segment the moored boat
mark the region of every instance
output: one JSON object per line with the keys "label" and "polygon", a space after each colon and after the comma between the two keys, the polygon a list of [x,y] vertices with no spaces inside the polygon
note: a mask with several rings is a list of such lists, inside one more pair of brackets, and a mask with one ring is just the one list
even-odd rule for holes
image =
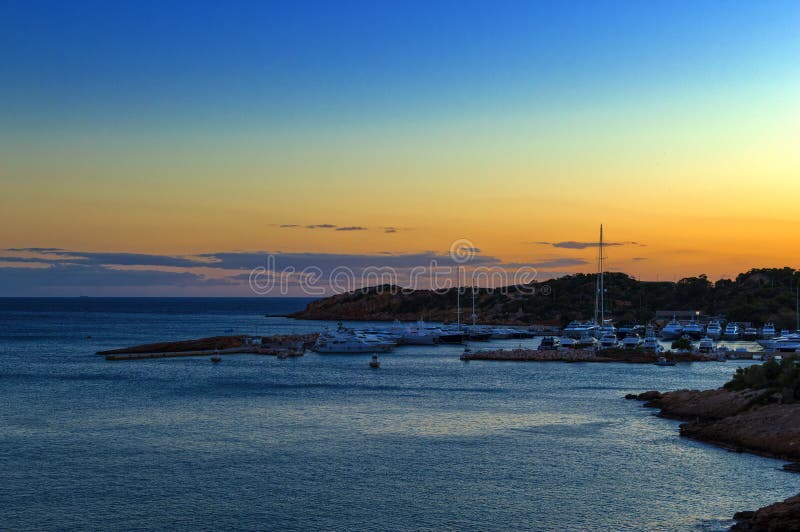
{"label": "moored boat", "polygon": [[693,320],[683,326],[683,334],[687,335],[693,339],[698,339],[702,337],[704,332],[703,327],[701,324],[694,320]]}
{"label": "moored boat", "polygon": [[791,334],[774,339],[774,350],[780,352],[796,352],[800,351],[800,334],[794,333],[796,334]]}
{"label": "moored boat", "polygon": [[649,352],[653,352],[657,353],[663,351],[663,347],[659,343],[654,330],[652,327],[648,326],[646,332],[644,340],[642,345],[644,350]]}
{"label": "moored boat", "polygon": [[601,337],[600,342],[600,349],[609,349],[618,347],[619,343],[615,333],[611,332],[607,332]]}
{"label": "moored boat", "polygon": [[706,331],[706,335],[710,338],[715,340],[720,338],[722,334],[722,330],[720,322],[716,320],[709,321]]}
{"label": "moored boat", "polygon": [[740,330],[738,324],[734,322],[731,322],[726,325],[723,335],[723,338],[729,340],[738,340],[740,335]]}
{"label": "moored boat", "polygon": [[673,318],[661,331],[661,335],[662,339],[667,340],[680,338],[683,333],[683,327],[677,319]]}
{"label": "moored boat", "polygon": [[550,336],[546,336],[542,338],[542,339],[540,344],[538,348],[540,350],[556,350],[560,345],[560,340],[556,337]]}
{"label": "moored boat", "polygon": [[637,334],[633,332],[628,332],[621,342],[623,348],[628,349],[635,349],[639,347],[643,344],[642,338]]}
{"label": "moored boat", "polygon": [[716,345],[713,339],[707,336],[700,340],[699,344],[698,349],[701,353],[709,353],[715,350]]}

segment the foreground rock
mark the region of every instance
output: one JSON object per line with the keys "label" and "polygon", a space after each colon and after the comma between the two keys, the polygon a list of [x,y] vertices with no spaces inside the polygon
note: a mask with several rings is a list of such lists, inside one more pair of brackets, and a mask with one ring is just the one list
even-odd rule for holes
{"label": "foreground rock", "polygon": [[754,512],[739,512],[733,517],[738,522],[730,529],[734,531],[763,531],[767,532],[792,531],[800,530],[800,495],[798,495],[762,508]]}
{"label": "foreground rock", "polygon": [[768,391],[747,390],[738,392],[720,389],[706,391],[682,390],[660,394],[656,392],[646,392],[646,394],[659,394],[647,398],[641,393],[638,398],[649,401],[646,406],[660,408],[661,416],[688,421],[680,426],[680,435],[729,448],[781,459],[800,460],[800,403],[782,404]]}
{"label": "foreground rock", "polygon": [[[626,398],[646,401],[645,406],[659,408],[661,416],[687,421],[679,426],[681,435],[737,451],[742,451],[775,458],[797,461],[800,457],[800,403],[783,403],[780,395],[770,390],[748,390],[736,391],[720,389],[707,391],[685,390],[662,393],[655,391],[627,395]],[[773,531],[800,530],[800,494],[781,502],[770,505],[753,512],[738,512],[734,518],[738,521],[733,530]],[[797,464],[790,464],[784,467],[788,471],[798,470]]]}

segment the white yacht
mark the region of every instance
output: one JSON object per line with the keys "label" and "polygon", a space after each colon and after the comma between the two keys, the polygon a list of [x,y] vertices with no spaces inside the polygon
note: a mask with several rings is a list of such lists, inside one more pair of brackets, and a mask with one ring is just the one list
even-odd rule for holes
{"label": "white yacht", "polygon": [[562,332],[563,336],[576,339],[582,336],[587,333],[591,333],[594,329],[594,325],[587,323],[583,323],[579,321],[572,321],[564,328]]}
{"label": "white yacht", "polygon": [[513,329],[505,327],[495,328],[491,330],[491,334],[490,339],[510,339],[515,337],[516,331]]}
{"label": "white yacht", "polygon": [[382,350],[387,350],[396,346],[397,342],[390,337],[379,334],[375,334],[358,332],[354,332],[353,335],[358,339],[365,343],[365,344],[374,346]]}
{"label": "white yacht", "polygon": [[392,348],[384,345],[368,343],[356,335],[337,331],[338,332],[321,334],[313,346],[313,350],[318,353],[343,354],[385,352]]}
{"label": "white yacht", "polygon": [[661,331],[661,335],[662,339],[668,340],[672,339],[676,339],[681,337],[683,333],[683,327],[677,319],[673,318]]}
{"label": "white yacht", "polygon": [[600,342],[600,347],[603,349],[615,348],[619,346],[619,342],[615,333],[611,332],[607,332],[601,337]]}
{"label": "white yacht", "polygon": [[576,346],[576,340],[572,338],[568,337],[562,337],[558,339],[559,344],[559,348],[575,348]]}
{"label": "white yacht", "polygon": [[643,347],[645,351],[655,352],[657,353],[663,351],[663,347],[659,344],[658,339],[653,328],[648,326],[646,330],[645,337],[643,343]]}
{"label": "white yacht", "polygon": [[436,329],[428,327],[423,320],[419,320],[414,326],[407,325],[403,326],[400,322],[396,322],[392,329],[392,334],[398,335],[398,344],[407,345],[432,345],[438,342],[440,334]]}
{"label": "white yacht", "polygon": [[698,348],[701,353],[710,353],[716,349],[716,345],[713,339],[707,336],[700,340],[699,346]]}
{"label": "white yacht", "polygon": [[692,320],[683,327],[683,334],[689,335],[692,339],[698,339],[702,337],[704,332],[701,324],[696,321]]}
{"label": "white yacht", "polygon": [[764,325],[762,329],[761,334],[762,338],[767,340],[771,339],[776,336],[776,332],[775,327],[773,323],[769,322]]}
{"label": "white yacht", "polygon": [[796,334],[791,334],[774,339],[774,350],[780,352],[796,352],[800,351],[800,334],[794,333]]}
{"label": "white yacht", "polygon": [[574,347],[583,348],[591,347],[595,347],[598,343],[597,339],[588,332],[586,333],[577,339],[576,339],[574,343]]}
{"label": "white yacht", "polygon": [[635,349],[641,346],[643,342],[640,336],[632,332],[628,332],[621,342],[623,348],[628,349]]}
{"label": "white yacht", "polygon": [[734,322],[727,324],[723,334],[723,338],[729,340],[737,340],[740,335],[739,326]]}
{"label": "white yacht", "polygon": [[617,332],[616,327],[612,324],[610,320],[605,320],[605,322],[600,326],[596,328],[596,335],[600,338],[610,335],[616,336]]}
{"label": "white yacht", "polygon": [[754,327],[748,327],[743,330],[742,336],[744,340],[752,341],[757,339],[758,335],[758,330]]}
{"label": "white yacht", "polygon": [[716,320],[711,320],[707,327],[706,334],[708,337],[715,340],[720,338],[722,334],[722,330],[720,322]]}

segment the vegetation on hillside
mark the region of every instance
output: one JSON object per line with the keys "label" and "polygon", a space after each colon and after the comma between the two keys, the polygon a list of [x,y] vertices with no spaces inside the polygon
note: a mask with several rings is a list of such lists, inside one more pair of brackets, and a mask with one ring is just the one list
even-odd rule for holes
{"label": "vegetation on hillside", "polygon": [[[761,323],[774,322],[777,327],[795,328],[795,292],[800,276],[797,270],[787,268],[753,269],[732,279],[723,279],[713,283],[704,275],[682,279],[677,282],[661,282],[639,281],[625,274],[611,272],[605,274],[607,316],[619,322],[646,322],[652,319],[657,310],[699,310],[708,315],[721,315],[732,321]],[[479,323],[517,323],[550,322],[563,325],[573,320],[587,320],[593,318],[596,280],[596,274],[576,274],[524,286],[523,292],[511,286],[504,290],[478,289],[476,295],[476,313]],[[422,319],[450,322],[456,321],[456,290],[452,289],[443,293],[424,290],[404,291],[398,287],[380,286],[338,295],[316,301],[294,316],[309,319],[404,320]],[[462,289],[463,320],[469,322],[471,313],[471,289]]]}
{"label": "vegetation on hillside", "polygon": [[738,368],[732,380],[725,384],[724,388],[733,391],[739,391],[747,389],[764,390],[770,390],[780,394],[784,402],[792,402],[800,400],[800,363],[796,357],[786,357],[779,362],[772,359],[760,365],[755,365],[745,368]]}

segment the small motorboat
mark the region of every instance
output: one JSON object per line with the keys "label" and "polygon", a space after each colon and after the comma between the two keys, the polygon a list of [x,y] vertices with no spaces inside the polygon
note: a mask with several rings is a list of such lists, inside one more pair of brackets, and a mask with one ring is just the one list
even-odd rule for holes
{"label": "small motorboat", "polygon": [[551,336],[544,336],[539,346],[538,350],[555,350],[559,347],[560,343],[559,339],[555,337]]}
{"label": "small motorboat", "polygon": [[371,360],[369,363],[369,367],[376,369],[380,367],[380,363],[378,359],[377,355],[373,355]]}
{"label": "small motorboat", "polygon": [[661,335],[662,339],[666,340],[670,340],[680,338],[683,333],[683,327],[678,320],[674,318],[661,330]]}
{"label": "small motorboat", "polygon": [[212,363],[216,364],[220,362],[221,362],[222,359],[220,355],[216,354],[209,359],[213,362]]}
{"label": "small motorboat", "polygon": [[635,349],[641,346],[643,342],[640,336],[633,332],[628,332],[621,342],[623,348],[628,349]]}
{"label": "small motorboat", "polygon": [[661,356],[660,355],[655,363],[655,365],[660,366],[673,366],[677,364],[674,360],[670,360],[665,357]]}
{"label": "small motorboat", "polygon": [[576,342],[577,341],[572,338],[568,337],[560,337],[562,338],[558,339],[560,348],[575,348],[576,346]]}
{"label": "small motorboat", "polygon": [[700,340],[699,346],[698,348],[699,352],[704,353],[710,353],[716,349],[716,345],[713,339],[707,336]]}
{"label": "small motorboat", "polygon": [[758,330],[754,327],[746,327],[743,333],[743,339],[748,341],[752,341],[757,339],[758,335]]}
{"label": "small motorboat", "polygon": [[618,347],[619,343],[616,334],[612,333],[604,333],[600,340],[600,349],[609,349]]}

